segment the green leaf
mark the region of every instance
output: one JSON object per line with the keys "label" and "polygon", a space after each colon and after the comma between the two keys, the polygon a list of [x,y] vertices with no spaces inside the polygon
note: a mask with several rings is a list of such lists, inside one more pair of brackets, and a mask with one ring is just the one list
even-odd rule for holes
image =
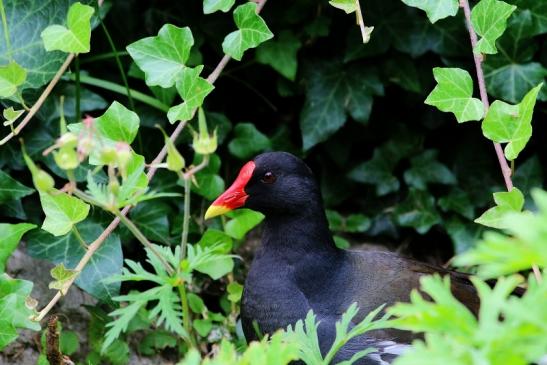
{"label": "green leaf", "polygon": [[355,121],[363,123],[367,122],[372,108],[373,95],[383,95],[384,90],[377,73],[374,69],[355,65],[350,67],[336,62],[322,62],[308,65],[306,80],[308,85],[305,103],[300,116],[300,127],[302,132],[303,144],[304,149],[307,150],[319,143],[324,141],[341,128],[346,122],[348,112]]}
{"label": "green leaf", "polygon": [[456,212],[469,219],[473,219],[474,215],[474,206],[469,197],[468,193],[458,188],[454,188],[456,189],[451,190],[449,194],[442,197],[438,200],[438,204],[441,209],[446,212],[451,211]]}
{"label": "green leaf", "polygon": [[231,9],[235,2],[235,0],[203,0],[203,13],[205,14],[209,14],[213,13],[217,11],[221,11],[225,13],[229,11]]}
{"label": "green leaf", "polygon": [[234,10],[233,15],[238,30],[227,35],[223,41],[222,46],[224,53],[239,61],[241,60],[244,52],[250,48],[254,48],[273,37],[273,35],[262,18],[257,13],[257,4],[251,2],[239,6]]}
{"label": "green leaf", "polygon": [[9,201],[14,200],[18,200],[33,193],[34,189],[28,187],[20,183],[1,170],[0,171],[0,204],[3,204]]}
{"label": "green leaf", "polygon": [[427,233],[432,226],[441,222],[441,218],[435,208],[435,198],[427,192],[411,188],[409,191],[407,198],[396,207],[393,213],[397,223],[403,226],[411,227],[415,228],[418,233],[423,234]]}
{"label": "green leaf", "polygon": [[443,112],[453,112],[458,122],[461,123],[468,121],[482,119],[484,112],[484,106],[480,100],[472,97],[473,91],[473,82],[468,72],[458,68],[441,68],[437,67],[433,69],[434,77],[438,84],[425,100],[425,103],[436,107]]}
{"label": "green leaf", "polygon": [[229,301],[236,303],[240,301],[243,293],[243,286],[240,284],[234,281],[235,282],[232,282],[227,286],[228,298]]}
{"label": "green leaf", "polygon": [[[109,300],[118,293],[120,286],[119,282],[106,284],[103,280],[114,274],[120,274],[123,259],[120,240],[116,234],[110,234],[100,247],[93,255],[78,277],[75,282],[79,287],[101,300]],[[61,237],[55,237],[42,230],[37,230],[29,234],[27,242],[27,252],[34,258],[46,259],[56,264],[63,263],[66,267],[75,268],[87,249],[83,247],[82,243],[74,232]],[[89,244],[95,240],[105,230],[102,226],[89,220],[78,224],[78,231],[85,242]]]}
{"label": "green leaf", "polygon": [[78,271],[69,269],[66,268],[62,262],[53,268],[50,272],[51,276],[55,280],[49,283],[49,289],[59,290],[62,295],[66,295],[68,289],[67,284],[74,278],[78,275]]}
{"label": "green leaf", "polygon": [[512,0],[510,2],[517,6],[521,10],[525,9],[531,13],[532,21],[532,25],[529,34],[527,34],[531,36],[540,34],[547,33],[547,5],[544,1],[528,0]]}
{"label": "green leaf", "polygon": [[426,190],[427,184],[432,183],[451,185],[456,184],[456,178],[452,172],[447,167],[436,160],[437,154],[438,154],[436,150],[426,150],[421,154],[411,159],[411,168],[404,172],[404,179],[408,185],[419,189]]}
{"label": "green leaf", "polygon": [[199,76],[204,66],[198,66],[194,68],[185,67],[180,73],[177,79],[176,84],[177,91],[184,101],[183,103],[174,106],[170,108],[167,115],[170,122],[174,123],[177,121],[187,121],[193,118],[196,109],[202,105],[205,98],[215,87],[205,79],[204,79]]}
{"label": "green leaf", "polygon": [[[223,179],[218,174],[220,169],[221,161],[218,155],[210,155],[209,163],[206,168],[198,172],[195,176],[198,185],[192,184],[191,190],[211,201],[217,198],[225,189],[225,184]],[[201,162],[203,157],[197,154],[192,164],[197,165]]]}
{"label": "green leaf", "polygon": [[40,330],[40,324],[29,319],[32,316],[36,314],[34,308],[29,306],[29,300],[33,285],[30,281],[15,279],[6,274],[0,274],[0,350],[4,349],[6,346],[17,338],[17,329],[31,329],[36,331]]}
{"label": "green leaf", "polygon": [[163,243],[164,244],[169,245],[171,241],[169,234],[169,222],[168,217],[172,212],[172,210],[168,204],[157,201],[143,201],[133,208],[130,213],[132,222],[140,229],[145,236],[151,240]]}
{"label": "green leaf", "polygon": [[451,16],[455,16],[458,11],[459,5],[458,0],[402,0],[404,4],[411,6],[416,7],[425,11],[432,24],[439,20]]}
{"label": "green leaf", "polygon": [[12,253],[16,248],[23,235],[28,231],[36,227],[36,225],[27,223],[12,224],[4,223],[0,223],[0,235],[2,242],[0,246],[0,273],[4,273],[7,261]]}
{"label": "green leaf", "polygon": [[194,268],[198,271],[206,274],[215,280],[216,280],[233,270],[233,260],[231,256],[227,255],[231,250],[232,246],[232,240],[228,235],[223,232],[212,229],[208,229],[196,245],[197,246],[215,257],[202,263],[197,264]]}
{"label": "green leaf", "polygon": [[80,341],[77,334],[73,331],[63,330],[60,336],[60,349],[61,353],[69,356],[78,351]]}
{"label": "green leaf", "polygon": [[169,347],[172,348],[176,347],[177,343],[177,338],[172,334],[165,331],[160,331],[156,330],[156,331],[148,333],[144,337],[139,343],[138,349],[141,354],[148,356],[152,356],[161,351]]}
{"label": "green leaf", "polygon": [[225,232],[230,236],[236,239],[242,239],[248,231],[249,231],[257,225],[264,219],[264,215],[260,213],[247,209],[241,209],[227,213],[231,220],[225,224]]}
{"label": "green leaf", "polygon": [[504,219],[505,215],[510,212],[520,212],[524,205],[524,197],[521,191],[517,188],[513,188],[510,192],[502,192],[494,193],[494,201],[496,202],[496,206],[483,213],[479,218],[475,219],[475,222],[489,227],[502,229],[506,227],[506,223]]}
{"label": "green leaf", "polygon": [[180,79],[194,42],[191,30],[188,27],[180,28],[170,24],[165,24],[160,30],[157,36],[144,38],[137,41],[127,46],[127,50],[138,66],[144,71],[147,85],[152,86],[158,85],[164,88],[168,88],[174,85],[177,80]]}
{"label": "green leaf", "polygon": [[294,81],[296,75],[298,63],[297,56],[298,51],[302,45],[300,41],[292,32],[286,31],[282,31],[277,38],[259,47],[256,52],[256,58],[258,62],[269,65],[278,72],[289,80]]}
{"label": "green leaf", "polygon": [[197,319],[193,321],[193,326],[196,331],[200,336],[205,337],[209,334],[212,328],[212,321],[209,319]]}
{"label": "green leaf", "polygon": [[498,0],[481,0],[478,4],[473,7],[471,14],[471,20],[474,28],[478,35],[482,37],[475,46],[474,52],[478,53],[493,54],[497,53],[496,45],[496,41],[505,31],[507,24],[507,20],[517,7]]}
{"label": "green leaf", "polygon": [[40,199],[42,207],[46,217],[41,228],[55,236],[61,236],[67,234],[72,229],[75,224],[84,220],[88,215],[90,206],[81,200],[75,197],[54,189],[51,193],[40,192]]}
{"label": "green leaf", "polygon": [[25,111],[24,109],[18,110],[16,110],[12,107],[10,107],[3,110],[3,116],[5,120],[3,124],[5,126],[13,125],[13,124]]}
{"label": "green leaf", "polygon": [[334,7],[342,10],[348,14],[355,12],[357,9],[357,1],[359,0],[333,0],[329,1],[329,4]]}
{"label": "green leaf", "polygon": [[90,51],[90,47],[91,25],[90,20],[94,12],[94,8],[77,2],[70,6],[67,16],[66,27],[62,25],[51,25],[42,31],[41,36],[43,40],[46,51],[58,50],[69,53],[86,53]]}
{"label": "green leaf", "polygon": [[508,160],[514,160],[525,147],[532,134],[532,128],[531,124],[533,112],[537,96],[544,83],[541,83],[527,93],[519,104],[513,105],[497,100],[492,104],[482,124],[482,130],[484,135],[495,142],[502,143],[508,143],[505,147],[505,155]]}
{"label": "green leaf", "polygon": [[0,66],[0,97],[5,98],[9,97],[13,95],[17,92],[18,87],[22,85],[25,81],[27,76],[27,71],[17,63],[12,61],[5,66]]}
{"label": "green leaf", "polygon": [[270,141],[266,135],[257,130],[254,124],[248,123],[238,123],[234,129],[235,138],[231,140],[228,146],[230,153],[240,159],[246,160],[265,150],[271,148]]}
{"label": "green leaf", "polygon": [[110,141],[122,141],[131,144],[135,138],[137,134],[140,122],[137,114],[116,101],[114,101],[109,107],[103,115],[95,119],[94,126],[101,136],[106,138]]}
{"label": "green leaf", "polygon": [[193,312],[197,314],[201,314],[203,312],[207,309],[202,298],[197,295],[193,293],[188,293],[187,298],[188,296],[188,302],[190,307]]}

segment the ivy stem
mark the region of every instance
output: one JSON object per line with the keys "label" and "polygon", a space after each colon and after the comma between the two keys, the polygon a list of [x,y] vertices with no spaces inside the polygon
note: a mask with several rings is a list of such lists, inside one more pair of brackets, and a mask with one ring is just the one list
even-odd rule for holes
{"label": "ivy stem", "polygon": [[75,92],[75,116],[77,121],[79,121],[81,117],[80,102],[81,102],[80,87],[81,89],[80,76],[80,60],[78,55],[76,55],[74,61],[75,85],[76,89]]}
{"label": "ivy stem", "polygon": [[13,55],[12,55],[10,38],[8,25],[7,23],[7,19],[3,2],[3,0],[0,0],[0,13],[3,27],[6,44],[7,51],[9,60],[13,60]]}
{"label": "ivy stem", "polygon": [[[475,66],[481,100],[484,106],[485,114],[486,114],[489,108],[489,103],[483,69],[482,67],[483,55],[474,51],[476,47],[478,39],[477,40],[477,35],[473,27],[471,20],[471,11],[468,0],[460,0],[460,6],[463,8],[471,43]],[[511,177],[511,170],[504,155],[501,144],[494,142],[494,146],[498,160],[505,183],[507,190],[510,191],[513,189],[513,183]]]}
{"label": "ivy stem", "polygon": [[181,251],[180,258],[182,261],[186,256],[186,249],[188,238],[189,225],[190,217],[190,203],[191,197],[190,180],[191,178],[184,175],[179,170],[179,176],[182,180],[184,184],[184,206],[183,221],[180,246]]}
{"label": "ivy stem", "polygon": [[[468,0],[460,0],[460,7],[463,8],[471,43],[475,66],[481,100],[484,106],[485,115],[489,108],[489,103],[483,69],[482,67],[482,63],[484,59],[483,55],[474,51],[478,40],[477,35],[473,27],[471,19],[471,10]],[[513,170],[508,164],[503,151],[501,144],[494,142],[494,146],[498,160],[505,182],[506,187],[509,192],[513,189],[513,183],[511,178]],[[532,270],[537,281],[541,283],[542,277],[539,268],[536,264],[532,264]]]}
{"label": "ivy stem", "polygon": [[44,90],[36,102],[31,108],[28,113],[18,126],[16,127],[14,131],[9,134],[0,141],[0,145],[3,145],[13,138],[15,136],[20,133],[23,128],[27,125],[32,118],[38,111],[60,79],[74,58],[75,54],[71,52],[67,57],[64,62],[55,75]]}
{"label": "ivy stem", "polygon": [[171,266],[164,258],[154,247],[152,244],[138,228],[127,216],[121,214],[121,213],[117,208],[113,212],[120,220],[133,234],[141,243],[145,246],[158,258],[165,268],[169,275],[173,275],[176,273]]}
{"label": "ivy stem", "polygon": [[88,250],[88,246],[87,244],[81,235],[79,231],[75,225],[72,227],[72,231],[84,249]]}

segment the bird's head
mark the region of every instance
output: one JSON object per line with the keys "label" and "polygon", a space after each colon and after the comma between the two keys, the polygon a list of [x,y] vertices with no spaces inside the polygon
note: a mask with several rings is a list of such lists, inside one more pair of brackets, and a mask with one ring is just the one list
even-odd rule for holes
{"label": "bird's head", "polygon": [[214,217],[238,208],[247,208],[258,211],[266,215],[282,214],[291,215],[307,210],[311,205],[322,204],[318,186],[311,170],[301,159],[289,153],[283,152],[269,152],[257,156],[242,167],[237,178],[230,187],[213,202],[206,212],[205,219]]}

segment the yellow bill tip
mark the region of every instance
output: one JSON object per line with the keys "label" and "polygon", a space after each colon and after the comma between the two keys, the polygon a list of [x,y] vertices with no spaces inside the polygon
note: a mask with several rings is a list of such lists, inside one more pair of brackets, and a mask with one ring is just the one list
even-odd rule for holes
{"label": "yellow bill tip", "polygon": [[204,217],[205,220],[221,215],[222,215],[232,210],[228,207],[223,205],[211,205],[207,210]]}

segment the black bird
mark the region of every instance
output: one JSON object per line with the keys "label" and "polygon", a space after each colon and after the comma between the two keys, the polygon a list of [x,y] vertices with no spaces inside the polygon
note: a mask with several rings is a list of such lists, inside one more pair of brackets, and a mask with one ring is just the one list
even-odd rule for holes
{"label": "black bird", "polygon": [[[261,248],[257,250],[245,283],[241,312],[243,330],[248,341],[257,339],[254,320],[263,333],[272,333],[304,318],[311,308],[320,322],[318,330],[321,351],[325,355],[335,338],[335,323],[352,303],[357,302],[360,310],[354,321],[360,321],[371,311],[385,303],[389,306],[395,302],[408,301],[411,290],[418,287],[420,276],[437,272],[451,275],[452,289],[454,295],[476,312],[479,303],[474,290],[464,275],[430,265],[399,257],[393,253],[343,250],[336,247],[328,226],[319,187],[310,168],[299,158],[284,152],[272,152],[259,155],[244,165],[233,185],[214,201],[204,216],[207,219],[237,208],[246,207],[263,213],[265,217]],[[376,347],[379,351],[361,360],[358,364],[386,364],[402,350],[396,343],[409,343],[413,337],[408,332],[393,330],[382,330],[356,338],[343,348],[335,359],[334,363],[348,359],[356,352],[368,347]]]}

